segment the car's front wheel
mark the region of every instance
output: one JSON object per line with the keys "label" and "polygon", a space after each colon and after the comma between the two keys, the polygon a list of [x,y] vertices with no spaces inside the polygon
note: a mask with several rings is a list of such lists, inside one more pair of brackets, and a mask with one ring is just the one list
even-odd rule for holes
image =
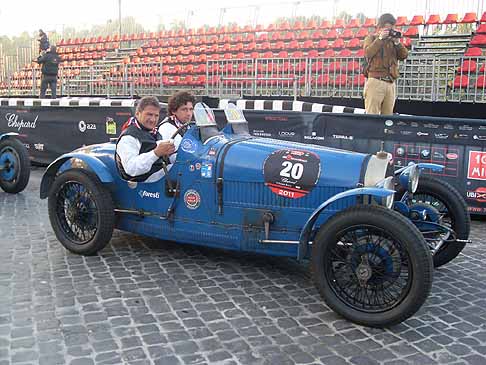
{"label": "car's front wheel", "polygon": [[85,255],[92,255],[103,249],[110,241],[115,224],[114,207],[111,195],[95,174],[89,171],[78,169],[65,171],[57,176],[49,192],[48,201],[48,209],[50,221],[57,238],[65,248],[74,253]]}
{"label": "car's front wheel", "polygon": [[429,295],[433,278],[433,265],[431,255],[424,239],[416,227],[400,214],[380,206],[365,205],[353,207],[338,213],[321,226],[313,242],[312,257],[313,279],[321,295],[329,307],[347,319],[362,325],[374,327],[384,327],[400,323],[414,314],[421,306]]}

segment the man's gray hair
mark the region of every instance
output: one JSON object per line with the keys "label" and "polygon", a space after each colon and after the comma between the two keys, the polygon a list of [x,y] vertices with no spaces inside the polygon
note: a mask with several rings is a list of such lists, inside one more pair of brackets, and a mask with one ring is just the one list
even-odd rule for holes
{"label": "man's gray hair", "polygon": [[148,106],[153,106],[159,109],[160,111],[161,107],[159,101],[155,96],[146,96],[142,98],[141,98],[138,103],[137,106],[136,111],[141,112]]}

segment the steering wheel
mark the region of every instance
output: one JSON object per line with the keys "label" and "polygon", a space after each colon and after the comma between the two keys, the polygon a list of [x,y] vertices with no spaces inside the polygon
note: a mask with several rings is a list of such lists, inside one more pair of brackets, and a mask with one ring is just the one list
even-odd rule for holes
{"label": "steering wheel", "polygon": [[193,122],[187,122],[189,123],[184,123],[182,126],[178,127],[171,137],[169,138],[172,140],[184,129],[188,128],[190,124],[193,124]]}

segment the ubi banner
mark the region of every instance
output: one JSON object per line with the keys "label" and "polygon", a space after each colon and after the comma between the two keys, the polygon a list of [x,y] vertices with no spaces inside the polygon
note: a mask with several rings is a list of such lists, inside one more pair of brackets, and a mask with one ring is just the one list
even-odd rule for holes
{"label": "ubi banner", "polygon": [[[486,121],[471,119],[437,118],[395,115],[386,117],[358,114],[320,113],[261,110],[244,110],[249,125],[250,133],[255,136],[285,140],[306,144],[314,144],[366,153],[374,153],[380,149],[382,142],[385,150],[393,154],[395,166],[400,167],[412,162],[431,162],[445,165],[444,172],[434,174],[454,185],[465,197],[472,213],[486,214]],[[0,133],[16,132],[21,134],[21,139],[28,149],[33,161],[42,164],[49,163],[62,154],[85,145],[107,142],[111,138],[119,136],[122,124],[135,113],[133,107],[112,107],[92,106],[74,107],[40,106],[30,107],[9,106],[1,105],[0,110]],[[222,110],[215,110],[219,126],[225,125],[225,118]],[[161,116],[165,115],[165,111],[161,111]]]}

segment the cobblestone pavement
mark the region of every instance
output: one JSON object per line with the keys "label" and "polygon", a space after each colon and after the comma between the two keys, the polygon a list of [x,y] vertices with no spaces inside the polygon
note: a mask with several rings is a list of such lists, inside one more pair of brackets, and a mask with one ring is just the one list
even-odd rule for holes
{"label": "cobblestone pavement", "polygon": [[116,231],[110,245],[97,256],[83,257],[68,253],[56,240],[47,217],[47,202],[38,198],[38,189],[43,169],[35,168],[26,192],[16,195],[0,194],[0,365],[25,363],[56,364],[282,364],[486,364],[486,221],[473,221],[473,243],[451,264],[436,271],[432,294],[419,312],[404,323],[387,330],[371,329],[358,326],[340,318],[324,305],[310,280],[306,269],[290,260],[232,253],[167,243]]}

